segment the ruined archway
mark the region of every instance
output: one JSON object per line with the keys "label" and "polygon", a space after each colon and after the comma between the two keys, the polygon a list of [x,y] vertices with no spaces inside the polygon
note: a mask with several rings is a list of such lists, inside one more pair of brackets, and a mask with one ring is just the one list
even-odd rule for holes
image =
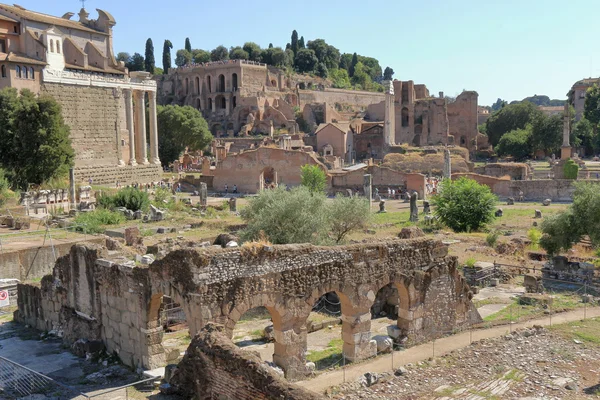
{"label": "ruined archway", "polygon": [[213,110],[213,103],[212,98],[209,97],[208,100],[208,110],[211,111]]}
{"label": "ruined archway", "polygon": [[268,189],[277,187],[278,183],[278,179],[277,172],[273,167],[265,167],[261,172],[259,179],[259,186],[260,190]]}
{"label": "ruined archway", "polygon": [[195,90],[197,95],[201,94],[200,93],[200,79],[201,78],[197,77],[195,79]]}
{"label": "ruined archway", "polygon": [[225,78],[223,74],[220,74],[218,78],[218,86],[217,91],[220,92],[225,92]]}
{"label": "ruined archway", "polygon": [[226,100],[224,96],[220,95],[218,95],[215,99],[216,110],[226,109]]}
{"label": "ruined archway", "polygon": [[211,76],[209,75],[207,75],[206,80],[207,80],[207,84],[208,92],[211,93],[212,93]]}
{"label": "ruined archway", "polygon": [[201,110],[201,102],[200,98],[197,98],[196,101],[196,108],[199,110]]}
{"label": "ruined archway", "polygon": [[407,107],[403,107],[401,111],[401,123],[402,127],[408,127],[409,125],[409,111]]}
{"label": "ruined archway", "polygon": [[187,95],[189,92],[189,80],[186,76],[185,81],[185,94]]}
{"label": "ruined archway", "polygon": [[236,91],[238,88],[238,77],[237,73],[233,73],[232,76],[232,87],[233,91]]}

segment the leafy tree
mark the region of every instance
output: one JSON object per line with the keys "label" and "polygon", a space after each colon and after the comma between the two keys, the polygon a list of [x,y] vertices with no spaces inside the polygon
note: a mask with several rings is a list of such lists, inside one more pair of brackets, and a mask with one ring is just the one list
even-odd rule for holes
{"label": "leafy tree", "polygon": [[205,63],[209,62],[211,60],[211,56],[210,52],[200,49],[194,49],[192,52],[193,61],[198,64]]}
{"label": "leafy tree", "polygon": [[579,168],[578,164],[575,163],[572,159],[568,159],[563,167],[564,175],[565,179],[577,179]]}
{"label": "leafy tree", "polygon": [[357,53],[354,53],[352,57],[351,62],[349,66],[348,72],[350,77],[353,77],[355,72],[355,68],[358,63],[358,57]]}
{"label": "leafy tree", "polygon": [[306,48],[304,38],[303,36],[299,39],[298,44],[298,48],[299,50],[302,49]]}
{"label": "leafy tree", "polygon": [[383,74],[383,79],[386,80],[392,80],[393,74],[394,76],[394,71],[392,68],[388,67],[386,67]]}
{"label": "leafy tree", "polygon": [[296,30],[293,30],[291,37],[291,42],[290,47],[294,54],[294,58],[298,51],[298,34]]}
{"label": "leafy tree", "polygon": [[301,182],[302,186],[306,187],[311,193],[324,193],[326,186],[327,182],[327,178],[326,174],[319,166],[307,164],[301,167]]}
{"label": "leafy tree", "polygon": [[592,87],[588,88],[585,98],[584,109],[584,117],[591,123],[594,130],[594,136],[596,136],[598,129],[598,125],[600,122],[600,87],[595,84]]}
{"label": "leafy tree", "polygon": [[63,121],[60,105],[50,96],[42,95],[38,97],[29,90],[23,89],[19,97],[16,90],[11,88],[7,88],[0,91],[0,163],[10,178],[13,187],[26,190],[29,184],[40,184],[54,178],[61,178],[68,174],[69,167],[73,164],[74,154],[69,137],[69,128]]}
{"label": "leafy tree", "polygon": [[594,134],[594,129],[592,123],[583,117],[582,119],[575,123],[572,130],[571,135],[571,143],[576,147],[584,147],[587,153],[596,153],[600,148],[600,137]]}
{"label": "leafy tree", "polygon": [[329,72],[329,78],[332,82],[333,87],[336,88],[346,89],[351,88],[351,83],[346,69],[340,69],[334,69]]}
{"label": "leafy tree", "polygon": [[155,67],[154,70],[154,74],[157,75],[162,75],[164,73],[163,69],[159,67]]}
{"label": "leafy tree", "polygon": [[192,53],[192,48],[191,43],[189,37],[186,37],[185,41],[185,45],[184,47],[187,52]]}
{"label": "leafy tree", "polygon": [[214,61],[220,61],[227,60],[229,57],[229,53],[226,47],[225,47],[221,45],[211,51],[211,60]]}
{"label": "leafy tree", "polygon": [[371,217],[369,203],[366,199],[358,197],[349,197],[339,195],[326,207],[328,208],[329,230],[331,238],[338,244],[343,241],[348,234],[353,231],[366,228]]}
{"label": "leafy tree", "polygon": [[158,106],[157,111],[157,118],[159,137],[159,156],[163,165],[166,166],[178,158],[186,147],[192,150],[201,150],[207,146],[213,139],[206,122],[199,111],[190,106],[184,106],[169,105],[165,106]]}
{"label": "leafy tree", "polygon": [[272,43],[269,43],[269,44],[268,48],[271,49],[274,47]]}
{"label": "leafy tree", "polygon": [[351,81],[355,85],[356,85],[365,90],[369,90],[371,88],[372,82],[370,77],[365,70],[365,66],[359,61],[355,66],[353,75]]}
{"label": "leafy tree", "polygon": [[260,62],[262,58],[262,55],[263,51],[258,44],[257,44],[253,42],[246,42],[243,47],[243,50],[248,53],[248,59],[254,61]]}
{"label": "leafy tree", "polygon": [[296,69],[301,73],[306,72],[313,72],[318,62],[318,60],[313,50],[309,49],[303,49],[299,49],[295,59],[295,63]]}
{"label": "leafy tree", "polygon": [[572,205],[564,212],[546,217],[543,221],[541,226],[543,235],[540,241],[541,246],[551,255],[555,255],[563,251],[569,250],[574,244],[579,242],[585,235],[589,236],[593,246],[597,248],[600,244],[600,231],[597,226],[600,226],[600,186],[592,183],[576,182]]}
{"label": "leafy tree", "polygon": [[141,54],[137,53],[134,53],[134,54],[131,58],[129,63],[125,65],[129,70],[130,72],[135,71],[144,71],[145,69],[145,62],[144,58]]}
{"label": "leafy tree", "polygon": [[255,240],[265,234],[273,244],[306,243],[320,244],[326,240],[327,226],[327,215],[324,211],[326,199],[325,194],[313,194],[306,187],[300,186],[287,191],[281,187],[271,190],[264,190],[255,197],[249,200],[248,204],[241,212],[242,219],[247,223],[247,227],[240,234],[243,241]]}
{"label": "leafy tree", "polygon": [[358,57],[358,61],[362,63],[365,67],[365,71],[370,77],[374,81],[380,81],[382,78],[382,69],[377,59],[370,57],[359,56]]}
{"label": "leafy tree", "polygon": [[130,62],[131,58],[131,56],[129,53],[125,52],[119,52],[116,57],[116,60],[124,62],[126,65]]}
{"label": "leafy tree", "polygon": [[239,59],[248,60],[249,58],[249,54],[245,50],[238,46],[239,47],[233,47],[230,49],[229,58],[232,59]]}
{"label": "leafy tree", "polygon": [[327,78],[328,74],[328,70],[326,65],[323,63],[318,63],[317,65],[316,72],[315,70],[316,75],[322,78]]}
{"label": "leafy tree", "polygon": [[526,125],[534,122],[535,118],[539,116],[541,112],[536,106],[528,102],[523,103],[513,104],[504,107],[490,116],[486,123],[486,131],[491,144],[495,146],[499,143],[500,138],[505,134],[513,130],[525,128]]}
{"label": "leafy tree", "polygon": [[175,64],[179,67],[181,67],[190,64],[192,59],[192,54],[186,50],[185,49],[181,49],[176,52]]}
{"label": "leafy tree", "polygon": [[12,197],[14,193],[13,194],[10,190],[10,183],[6,176],[6,174],[4,170],[0,168],[0,207],[5,205],[7,200]]}
{"label": "leafy tree", "polygon": [[151,38],[148,38],[146,42],[145,53],[145,71],[150,73],[153,74],[155,73],[155,64],[154,47]]}
{"label": "leafy tree", "polygon": [[307,42],[307,48],[312,49],[315,53],[319,62],[322,63],[329,69],[337,68],[339,66],[340,60],[341,55],[338,49],[332,46],[327,44],[324,39],[315,39],[317,40]]}
{"label": "leafy tree", "polygon": [[507,106],[507,102],[499,98],[498,98],[496,102],[491,106],[491,110],[493,111],[497,111],[504,107],[506,104]]}
{"label": "leafy tree", "polygon": [[285,66],[292,67],[293,67],[295,59],[293,51],[290,49],[286,49],[284,53],[285,55]]}
{"label": "leafy tree", "polygon": [[171,50],[173,47],[172,43],[168,40],[165,40],[163,48],[163,55],[162,59],[163,67],[163,74],[168,74],[169,70],[171,67]]}
{"label": "leafy tree", "polygon": [[496,148],[496,151],[499,156],[513,156],[515,159],[520,160],[526,158],[532,153],[531,142],[531,126],[527,126],[527,128],[514,130],[502,136]]}
{"label": "leafy tree", "polygon": [[340,60],[339,67],[340,69],[344,69],[349,72],[352,61],[353,56],[354,55],[349,53],[345,53],[341,55]]}
{"label": "leafy tree", "polygon": [[563,119],[561,115],[546,116],[540,112],[534,119],[532,124],[531,137],[532,149],[533,151],[542,150],[547,154],[551,154],[559,151],[562,143]]}
{"label": "leafy tree", "polygon": [[432,198],[432,203],[435,208],[435,213],[439,218],[441,222],[456,232],[469,232],[478,230],[494,220],[494,211],[497,199],[488,186],[479,184],[473,180],[462,177],[455,181],[448,179],[442,182],[439,194]]}

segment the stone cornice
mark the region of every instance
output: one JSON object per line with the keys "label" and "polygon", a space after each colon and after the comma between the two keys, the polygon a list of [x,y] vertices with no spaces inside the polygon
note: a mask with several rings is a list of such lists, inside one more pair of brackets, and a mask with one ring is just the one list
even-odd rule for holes
{"label": "stone cornice", "polygon": [[126,89],[139,90],[154,92],[157,90],[156,81],[149,79],[131,78],[126,76],[122,78],[111,76],[102,75],[86,72],[76,72],[64,70],[54,70],[45,68],[42,74],[44,83],[55,83],[71,85]]}

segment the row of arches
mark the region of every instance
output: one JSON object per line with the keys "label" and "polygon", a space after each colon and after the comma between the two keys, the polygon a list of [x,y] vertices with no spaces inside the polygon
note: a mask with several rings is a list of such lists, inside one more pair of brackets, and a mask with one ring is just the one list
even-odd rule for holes
{"label": "row of arches", "polygon": [[[55,40],[51,39],[49,41],[50,52],[53,53],[55,52],[54,41]],[[56,53],[60,54],[61,52],[61,45],[59,40],[56,40]]]}
{"label": "row of arches", "polygon": [[[35,71],[33,67],[21,66],[17,65],[15,68],[15,75],[17,78],[26,79],[35,79]],[[2,78],[6,78],[7,76],[7,69],[5,65],[1,65],[1,74]]]}
{"label": "row of arches", "polygon": [[[199,76],[195,76],[192,81],[187,76],[184,82],[185,82],[184,86],[186,95],[193,93],[200,96],[201,90],[201,80]],[[216,87],[214,91],[218,93],[227,91],[225,76],[224,74],[220,74],[217,78]],[[238,74],[234,72],[231,76],[231,91],[236,91],[238,88]],[[213,81],[211,75],[207,75],[205,80],[208,93],[213,93]],[[193,83],[193,88],[189,87]]]}

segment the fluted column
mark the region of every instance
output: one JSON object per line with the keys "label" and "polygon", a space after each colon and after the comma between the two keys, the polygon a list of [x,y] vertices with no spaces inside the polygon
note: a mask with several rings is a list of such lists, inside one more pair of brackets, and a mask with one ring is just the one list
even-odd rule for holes
{"label": "fluted column", "polygon": [[124,92],[125,102],[126,120],[126,124],[129,135],[129,165],[137,165],[136,158],[136,152],[134,124],[134,117],[133,98],[131,89],[125,89]]}
{"label": "fluted column", "polygon": [[156,98],[156,92],[152,91],[148,91],[149,101],[149,113],[150,135],[150,145],[151,163],[154,164],[160,165],[160,162],[158,150],[158,136],[157,121]]}
{"label": "fluted column", "polygon": [[144,91],[134,91],[135,98],[136,132],[136,138],[137,162],[140,164],[148,164],[147,156],[146,133],[146,120],[145,116]]}

